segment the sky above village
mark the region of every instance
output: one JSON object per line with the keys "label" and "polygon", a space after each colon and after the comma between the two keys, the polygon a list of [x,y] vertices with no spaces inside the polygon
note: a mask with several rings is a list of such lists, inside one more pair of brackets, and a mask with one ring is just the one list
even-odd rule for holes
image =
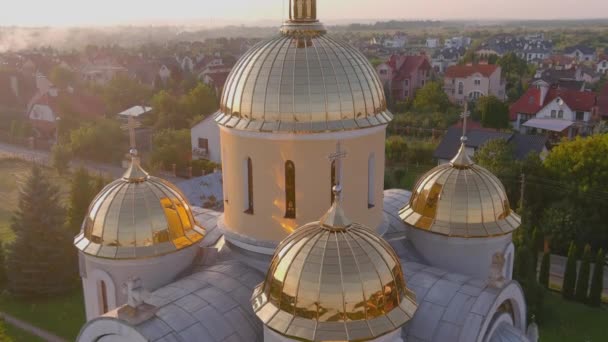
{"label": "sky above village", "polygon": [[[182,23],[206,25],[269,23],[282,20],[288,0],[175,0],[169,1],[147,0],[112,0],[96,1],[74,0],[3,0],[0,13],[0,26],[18,25],[23,26],[72,26],[134,24],[173,24]],[[348,20],[431,19],[571,19],[608,17],[608,1],[604,0],[419,0],[318,0],[320,18],[327,21]]]}

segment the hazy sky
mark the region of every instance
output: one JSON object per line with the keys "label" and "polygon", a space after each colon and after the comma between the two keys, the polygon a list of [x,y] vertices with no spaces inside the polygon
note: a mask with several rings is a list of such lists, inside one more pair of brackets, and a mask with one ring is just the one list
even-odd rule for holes
{"label": "hazy sky", "polygon": [[[132,24],[178,22],[199,23],[203,25],[242,22],[246,23],[262,20],[281,20],[288,0],[173,0],[169,1],[151,0],[2,0],[0,7],[0,26],[13,25],[25,25],[30,26],[53,25],[63,26],[86,25]],[[567,18],[593,18],[608,17],[608,0],[318,0],[320,18],[328,20],[343,19],[544,19]]]}

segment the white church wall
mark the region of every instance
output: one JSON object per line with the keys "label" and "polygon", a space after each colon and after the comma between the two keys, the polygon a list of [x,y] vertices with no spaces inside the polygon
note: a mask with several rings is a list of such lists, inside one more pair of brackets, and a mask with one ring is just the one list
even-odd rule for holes
{"label": "white church wall", "polygon": [[121,290],[123,285],[132,277],[139,277],[142,281],[143,287],[150,292],[175,280],[177,276],[191,265],[198,251],[198,246],[194,245],[183,250],[159,257],[139,260],[114,260],[98,258],[85,255],[86,278],[83,278],[86,311],[88,320],[98,317],[100,313],[100,303],[99,280],[105,280],[108,297],[108,308],[111,310],[126,303],[126,295]]}
{"label": "white church wall", "polygon": [[484,279],[488,278],[493,255],[498,252],[503,253],[508,244],[511,243],[511,234],[497,237],[487,238],[472,238],[470,239],[444,236],[427,232],[411,227],[408,231],[408,239],[410,239],[419,253],[428,261],[430,265],[453,272],[469,275],[479,278]]}

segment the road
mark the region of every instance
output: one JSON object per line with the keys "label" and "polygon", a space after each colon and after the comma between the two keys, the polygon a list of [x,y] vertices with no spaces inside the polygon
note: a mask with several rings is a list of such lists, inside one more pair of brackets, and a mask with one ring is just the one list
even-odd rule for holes
{"label": "road", "polygon": [[[0,143],[0,156],[12,157],[35,162],[45,165],[50,166],[52,165],[51,156],[50,152],[42,150],[36,150],[21,146],[13,145],[4,143]],[[126,170],[118,165],[80,160],[75,159],[70,162],[70,168],[73,169],[83,167],[87,169],[92,174],[100,174],[112,179],[116,179],[121,177]],[[176,184],[184,180],[182,179],[164,174],[161,177],[175,184]]]}

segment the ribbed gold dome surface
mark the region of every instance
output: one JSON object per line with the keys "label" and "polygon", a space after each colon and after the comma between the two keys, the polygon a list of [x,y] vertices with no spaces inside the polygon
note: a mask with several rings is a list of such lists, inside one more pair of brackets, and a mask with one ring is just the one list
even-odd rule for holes
{"label": "ribbed gold dome surface", "polygon": [[109,259],[139,259],[167,254],[195,244],[204,238],[204,230],[198,227],[186,198],[175,186],[159,178],[149,176],[139,165],[139,160],[135,156],[132,164],[123,177],[106,186],[91,204],[81,232],[75,239],[75,246],[86,254]]}
{"label": "ribbed gold dome surface", "polygon": [[[258,44],[245,54],[237,63],[226,81],[221,101],[221,108],[216,120],[220,125],[243,130],[273,132],[316,132],[349,130],[387,124],[393,117],[388,110],[382,85],[372,65],[356,48],[327,36],[321,24],[312,19],[287,22],[278,37]],[[314,12],[316,16],[316,3]]]}
{"label": "ribbed gold dome surface", "polygon": [[406,286],[400,261],[390,246],[367,227],[347,221],[337,202],[321,221],[308,224],[298,229],[278,246],[265,281],[256,288],[252,300],[254,311],[266,326],[287,337],[309,341],[367,341],[396,330],[412,318],[417,308],[414,295]]}
{"label": "ribbed gold dome surface", "polygon": [[504,188],[499,179],[483,167],[474,164],[467,155],[463,144],[458,153],[450,163],[438,166],[420,178],[414,189],[409,204],[400,211],[400,217],[411,226],[434,233],[453,237],[478,238],[505,235],[517,229],[521,223],[521,219],[511,208]]}

